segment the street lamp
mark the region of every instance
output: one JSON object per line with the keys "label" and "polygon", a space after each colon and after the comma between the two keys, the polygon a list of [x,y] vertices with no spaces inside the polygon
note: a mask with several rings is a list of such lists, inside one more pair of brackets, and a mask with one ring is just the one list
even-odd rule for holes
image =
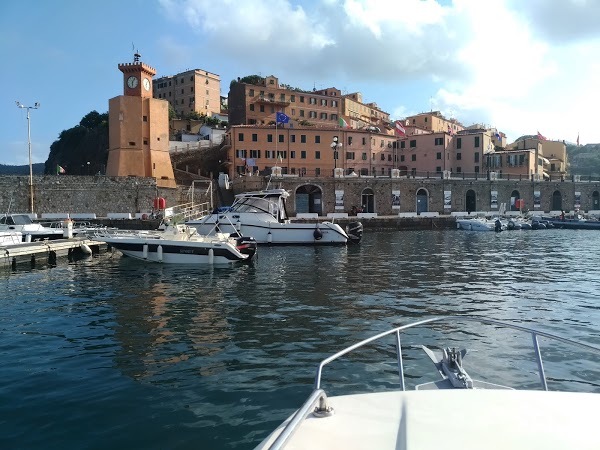
{"label": "street lamp", "polygon": [[31,213],[34,213],[34,204],[33,187],[32,164],[31,148],[30,125],[30,109],[37,109],[41,106],[39,102],[35,102],[34,106],[28,106],[22,105],[19,101],[15,101],[18,108],[27,109],[27,114],[28,136],[28,143],[29,165],[29,176],[30,198],[30,207]]}
{"label": "street lamp", "polygon": [[334,135],[333,140],[333,141],[330,145],[333,151],[334,161],[334,177],[337,167],[338,151],[342,146],[342,144],[338,141],[338,137]]}

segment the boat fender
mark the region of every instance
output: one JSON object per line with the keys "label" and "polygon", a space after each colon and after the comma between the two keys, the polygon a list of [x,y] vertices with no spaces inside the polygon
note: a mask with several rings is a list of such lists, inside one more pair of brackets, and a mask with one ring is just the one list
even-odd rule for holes
{"label": "boat fender", "polygon": [[267,234],[267,241],[270,245],[272,242],[272,234],[270,230],[269,230]]}
{"label": "boat fender", "polygon": [[157,248],[157,258],[159,262],[163,262],[163,249],[162,245],[159,245]]}
{"label": "boat fender", "polygon": [[313,236],[315,240],[321,240],[323,236],[323,232],[320,229],[318,223],[313,233]]}
{"label": "boat fender", "polygon": [[147,259],[148,257],[148,244],[144,244],[142,250],[142,255],[143,259]]}
{"label": "boat fender", "polygon": [[80,246],[81,251],[86,255],[92,255],[92,251],[90,247],[86,244],[85,243],[81,243]]}

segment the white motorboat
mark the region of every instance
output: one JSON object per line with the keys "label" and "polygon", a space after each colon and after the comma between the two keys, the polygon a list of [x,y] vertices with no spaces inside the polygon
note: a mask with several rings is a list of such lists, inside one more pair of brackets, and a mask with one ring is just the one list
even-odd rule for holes
{"label": "white motorboat", "polygon": [[286,200],[290,193],[283,189],[272,189],[262,191],[248,192],[236,195],[234,203],[228,207],[221,208],[196,220],[186,221],[187,225],[195,227],[202,234],[211,234],[215,232],[233,233],[238,232],[245,236],[253,236],[258,244],[344,244],[348,242],[359,242],[362,237],[363,227],[360,222],[351,222],[345,230],[338,224],[327,221],[316,223],[293,222],[289,219],[286,209]]}
{"label": "white motorboat", "polygon": [[18,244],[22,243],[22,233],[15,231],[0,231],[0,246]]}
{"label": "white motorboat", "polygon": [[207,264],[216,265],[229,264],[241,261],[250,261],[256,253],[256,243],[252,237],[245,237],[233,236],[223,233],[218,233],[207,236],[198,234],[196,229],[183,225],[168,225],[163,229],[152,231],[114,231],[106,230],[98,232],[94,235],[94,239],[105,242],[127,256],[146,261],[170,264]]}
{"label": "white motorboat", "polygon": [[0,217],[0,231],[15,232],[20,232],[22,236],[22,241],[34,241],[46,239],[60,239],[64,237],[63,231],[64,230],[46,227],[39,223],[34,223],[28,214],[7,214]]}
{"label": "white motorboat", "polygon": [[[561,351],[565,347],[588,351],[592,358],[586,360],[588,364],[596,364],[600,354],[600,347],[525,327],[472,316],[451,316],[425,320],[396,328],[357,343],[322,361],[317,368],[313,392],[302,406],[264,440],[256,449],[287,449],[330,448],[350,450],[359,449],[430,449],[450,446],[466,450],[497,449],[600,449],[595,433],[600,395],[592,391],[598,388],[597,379],[590,379],[586,387],[593,392],[583,392],[585,383],[576,378],[573,383],[580,392],[549,391],[550,383],[557,385],[566,381],[555,359],[561,356],[575,366],[577,374],[597,375],[597,369],[586,370],[581,356]],[[508,375],[497,384],[490,381],[471,378],[463,366],[466,350],[443,348],[436,352],[431,346],[402,347],[400,335],[407,330],[406,339],[419,334],[414,328],[424,326],[433,328],[424,334],[433,340],[435,324],[441,325],[435,331],[454,329],[462,336],[469,335],[468,330],[455,326],[466,321],[489,325],[489,332],[500,333],[503,328],[513,342],[520,332],[532,348],[531,367],[520,377]],[[323,369],[330,363],[355,350],[388,336],[394,338],[395,350],[378,347],[379,355],[396,355],[399,389],[328,397],[321,385]],[[433,362],[441,378],[435,381],[418,384],[410,391],[406,391],[403,353],[419,347]],[[477,368],[476,373],[484,373],[486,367],[494,363],[500,364],[501,369],[491,369],[492,376],[497,378],[508,373],[513,361],[491,361],[487,353],[479,358],[485,366]],[[381,369],[393,365],[386,361],[368,365],[367,373],[374,373],[371,385],[388,386],[394,381],[385,382]],[[539,339],[550,340],[548,347],[550,366],[559,372],[558,376],[546,378]],[[541,390],[532,390],[530,381],[523,381],[522,376],[537,375]],[[506,379],[522,381],[526,387],[523,391],[504,384]],[[511,353],[502,347],[499,352],[505,358]],[[417,367],[416,358],[409,358],[407,363]],[[528,347],[514,343],[520,351]]]}
{"label": "white motorboat", "polygon": [[474,218],[458,218],[456,221],[458,230],[459,229],[471,231],[494,231],[498,232],[506,229],[506,225],[498,218],[494,219],[489,219],[481,217]]}

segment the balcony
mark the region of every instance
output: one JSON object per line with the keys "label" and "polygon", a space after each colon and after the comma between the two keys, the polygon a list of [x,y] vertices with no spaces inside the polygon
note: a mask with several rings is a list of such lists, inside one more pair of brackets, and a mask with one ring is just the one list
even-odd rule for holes
{"label": "balcony", "polygon": [[267,104],[268,104],[276,106],[289,106],[291,102],[287,101],[278,100],[275,98],[271,98],[263,96],[258,95],[251,99],[250,103]]}

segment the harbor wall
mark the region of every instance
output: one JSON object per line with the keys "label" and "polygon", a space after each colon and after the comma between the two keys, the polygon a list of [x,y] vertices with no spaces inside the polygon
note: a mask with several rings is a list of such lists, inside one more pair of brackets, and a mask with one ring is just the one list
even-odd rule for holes
{"label": "harbor wall", "polygon": [[[503,202],[510,211],[511,198],[516,196],[524,201],[524,211],[539,212],[548,212],[558,210],[571,211],[578,208],[582,211],[598,210],[600,199],[600,181],[548,181],[514,180],[415,178],[368,177],[353,178],[323,178],[291,177],[273,178],[253,176],[244,176],[232,180],[234,193],[263,189],[267,187],[288,189],[292,194],[288,200],[288,213],[294,216],[296,209],[294,193],[298,190],[321,191],[323,215],[334,212],[351,213],[353,207],[362,207],[362,195],[366,192],[372,193],[374,202],[374,213],[385,216],[418,211],[418,202],[424,200],[427,206],[420,211],[436,212],[442,215],[448,215],[454,212],[464,212],[469,210],[468,197],[474,198],[475,206],[471,212],[488,212],[498,211]],[[343,191],[343,208],[335,209],[335,190]],[[399,191],[400,199],[400,208],[392,208],[392,191]],[[450,192],[450,202],[445,206],[446,192]],[[420,191],[425,197],[417,195]]]}
{"label": "harbor wall", "polygon": [[[110,213],[142,213],[151,210],[156,196],[165,198],[167,207],[186,202],[190,187],[182,187],[173,189],[157,187],[155,179],[151,177],[62,176],[33,176],[33,187],[34,211],[40,218],[43,213],[92,213],[104,218]],[[7,212],[20,213],[30,212],[29,176],[0,176],[0,215]],[[198,202],[204,201],[202,193],[197,190],[194,200]]]}
{"label": "harbor wall", "polygon": [[[373,201],[373,212],[380,216],[395,216],[418,211],[418,202],[424,200],[426,204],[424,211],[447,215],[468,210],[467,197],[475,198],[475,212],[498,210],[503,202],[510,209],[511,199],[516,193],[524,202],[524,211],[548,212],[560,209],[571,211],[578,207],[582,211],[597,210],[600,196],[600,181],[552,181],[464,179],[364,177],[357,178],[305,177],[284,177],[277,179],[255,176],[245,176],[234,179],[231,184],[233,193],[280,187],[292,192],[288,200],[288,213],[293,217],[296,213],[296,194],[297,189],[320,193],[322,217],[334,212],[352,214],[352,208],[362,206],[363,194],[371,193]],[[165,197],[167,207],[190,202],[190,187],[158,188],[154,178],[133,177],[79,176],[33,176],[34,210],[40,218],[42,213],[93,213],[100,217],[105,217],[110,213],[142,213],[152,210],[154,198]],[[29,176],[0,176],[0,213],[11,212],[30,212]],[[194,202],[204,202],[210,199],[205,186],[194,190]],[[342,207],[336,208],[335,190],[344,192]],[[399,208],[392,207],[392,192],[399,192]],[[558,197],[561,208],[554,208]],[[219,197],[213,192],[214,201]]]}

